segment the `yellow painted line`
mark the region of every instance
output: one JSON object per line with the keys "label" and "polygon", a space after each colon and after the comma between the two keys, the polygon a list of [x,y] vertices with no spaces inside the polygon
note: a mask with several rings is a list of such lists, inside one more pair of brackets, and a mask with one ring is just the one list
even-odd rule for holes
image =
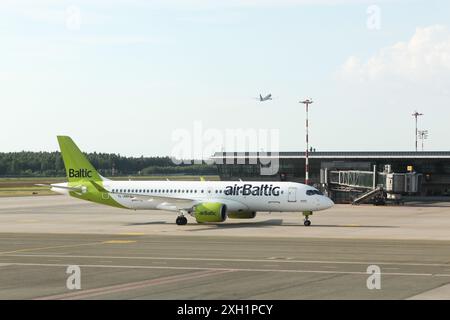
{"label": "yellow painted line", "polygon": [[127,240],[111,240],[109,241],[105,241],[102,243],[107,244],[125,244],[134,243],[137,241]]}
{"label": "yellow painted line", "polygon": [[145,233],[133,232],[129,232],[131,233],[119,233],[118,235],[134,236],[138,236],[145,235]]}
{"label": "yellow painted line", "polygon": [[9,251],[4,252],[0,252],[0,254],[7,254],[23,252],[36,251],[50,249],[68,248],[75,247],[88,246],[93,245],[97,245],[102,243],[100,242],[95,242],[93,243],[75,244],[71,245],[51,246],[45,247],[27,248]]}

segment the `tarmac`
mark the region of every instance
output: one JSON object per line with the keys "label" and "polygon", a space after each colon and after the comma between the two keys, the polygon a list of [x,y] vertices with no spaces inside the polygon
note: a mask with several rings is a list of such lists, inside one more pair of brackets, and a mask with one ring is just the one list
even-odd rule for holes
{"label": "tarmac", "polygon": [[[312,227],[305,227],[300,213],[261,213],[253,220],[228,220],[222,224],[198,224],[190,216],[188,226],[175,225],[176,213],[160,211],[130,211],[93,204],[61,196],[0,198],[0,299],[286,299],[450,299],[450,203],[417,204],[401,206],[338,205],[328,210],[312,215]],[[81,290],[70,290],[71,273],[67,273],[69,266],[79,266]],[[370,272],[375,266],[380,272],[379,276]],[[377,288],[370,286],[375,275]]]}

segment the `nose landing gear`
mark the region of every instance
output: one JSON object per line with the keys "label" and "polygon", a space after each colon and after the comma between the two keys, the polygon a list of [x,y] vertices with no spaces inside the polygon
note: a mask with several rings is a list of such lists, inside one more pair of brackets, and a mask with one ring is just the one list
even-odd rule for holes
{"label": "nose landing gear", "polygon": [[311,225],[311,221],[309,220],[309,216],[313,214],[313,212],[311,211],[307,211],[303,212],[303,214],[304,218],[305,216],[304,222],[304,226],[309,226]]}

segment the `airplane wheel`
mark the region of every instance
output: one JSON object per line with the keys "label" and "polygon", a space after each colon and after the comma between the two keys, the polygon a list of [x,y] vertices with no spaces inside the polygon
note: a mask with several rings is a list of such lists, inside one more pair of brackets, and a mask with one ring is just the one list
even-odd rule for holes
{"label": "airplane wheel", "polygon": [[187,223],[187,218],[183,216],[179,216],[178,218],[177,216],[176,223],[176,224],[181,226],[182,225],[186,225]]}
{"label": "airplane wheel", "polygon": [[304,223],[305,226],[310,226],[311,225],[311,221],[309,220],[305,220]]}

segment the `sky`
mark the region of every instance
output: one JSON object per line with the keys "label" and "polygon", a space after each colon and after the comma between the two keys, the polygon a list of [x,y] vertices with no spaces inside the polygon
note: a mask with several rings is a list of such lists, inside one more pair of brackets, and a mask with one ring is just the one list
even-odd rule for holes
{"label": "sky", "polygon": [[[130,156],[155,156],[172,155],[183,148],[206,157],[215,151],[248,149],[294,151],[305,150],[305,111],[300,99],[313,98],[309,116],[310,144],[318,151],[414,150],[414,119],[411,114],[416,110],[424,114],[419,119],[419,129],[430,131],[424,150],[450,150],[450,1],[266,0],[78,0],[1,0],[0,5],[0,152],[21,151],[53,151],[58,149],[56,135],[70,135],[85,152],[110,152]],[[244,129],[261,137],[270,131],[269,143],[235,145],[225,138],[229,132],[240,134]],[[273,100],[261,104],[255,97],[272,92]]]}

